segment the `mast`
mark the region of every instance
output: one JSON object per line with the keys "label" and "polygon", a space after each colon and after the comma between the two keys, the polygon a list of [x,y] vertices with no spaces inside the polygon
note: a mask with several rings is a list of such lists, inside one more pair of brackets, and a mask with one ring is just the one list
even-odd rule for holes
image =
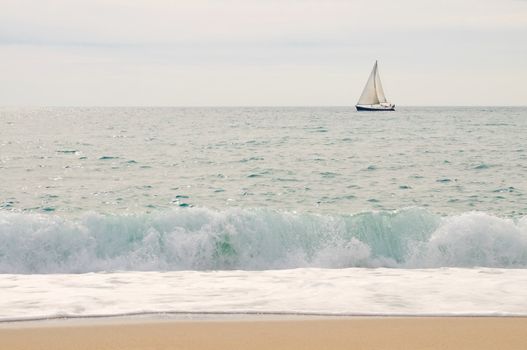
{"label": "mast", "polygon": [[378,68],[378,62],[376,59],[373,70],[374,74],[374,81],[373,79],[374,89],[377,94],[377,84]]}

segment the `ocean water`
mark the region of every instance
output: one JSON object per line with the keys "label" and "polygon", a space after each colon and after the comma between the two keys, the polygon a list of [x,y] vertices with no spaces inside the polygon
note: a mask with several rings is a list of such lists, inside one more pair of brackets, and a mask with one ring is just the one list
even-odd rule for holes
{"label": "ocean water", "polygon": [[307,108],[2,108],[0,115],[0,320],[155,313],[251,313],[359,315],[527,315],[527,107],[402,107],[391,113],[357,113],[351,107]]}

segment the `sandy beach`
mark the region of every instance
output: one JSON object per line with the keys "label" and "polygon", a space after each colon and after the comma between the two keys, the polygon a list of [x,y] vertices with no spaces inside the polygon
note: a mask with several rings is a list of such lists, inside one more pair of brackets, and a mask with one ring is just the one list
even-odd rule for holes
{"label": "sandy beach", "polygon": [[354,349],[479,349],[527,349],[527,318],[471,317],[452,318],[448,317],[408,317],[394,318],[388,317],[360,318],[299,319],[201,320],[197,321],[175,320],[85,320],[81,322],[77,320],[19,323],[7,323],[0,326],[0,348],[13,350],[34,349],[50,350],[71,349],[147,349],[151,350],[170,349]]}

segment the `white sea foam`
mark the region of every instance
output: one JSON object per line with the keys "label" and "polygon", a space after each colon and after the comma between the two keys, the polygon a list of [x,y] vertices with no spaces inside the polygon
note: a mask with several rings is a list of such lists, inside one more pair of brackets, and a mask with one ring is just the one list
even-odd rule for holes
{"label": "white sea foam", "polygon": [[427,269],[394,269],[378,268],[322,269],[305,268],[289,270],[200,272],[196,271],[96,273],[80,274],[25,275],[0,275],[0,320],[39,319],[58,317],[83,317],[96,316],[185,313],[309,314],[342,315],[527,315],[527,299],[524,294],[527,289],[527,270],[523,269],[455,268]]}
{"label": "white sea foam", "polygon": [[263,209],[233,209],[218,211],[201,208],[187,208],[142,215],[110,215],[88,214],[80,219],[69,219],[48,215],[0,212],[0,273],[74,273],[124,270],[147,271],[196,270],[258,270],[312,267],[329,268],[364,267],[417,268],[442,267],[488,267],[527,268],[527,218],[512,220],[475,212],[443,218],[417,208],[391,212],[373,212],[344,216],[301,214]]}

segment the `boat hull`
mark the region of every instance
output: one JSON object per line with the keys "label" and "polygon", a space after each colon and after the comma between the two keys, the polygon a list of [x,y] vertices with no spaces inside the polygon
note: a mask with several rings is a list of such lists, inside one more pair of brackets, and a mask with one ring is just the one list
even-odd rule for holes
{"label": "boat hull", "polygon": [[383,105],[357,105],[355,106],[358,112],[359,111],[395,111],[395,105],[387,105],[389,106]]}

